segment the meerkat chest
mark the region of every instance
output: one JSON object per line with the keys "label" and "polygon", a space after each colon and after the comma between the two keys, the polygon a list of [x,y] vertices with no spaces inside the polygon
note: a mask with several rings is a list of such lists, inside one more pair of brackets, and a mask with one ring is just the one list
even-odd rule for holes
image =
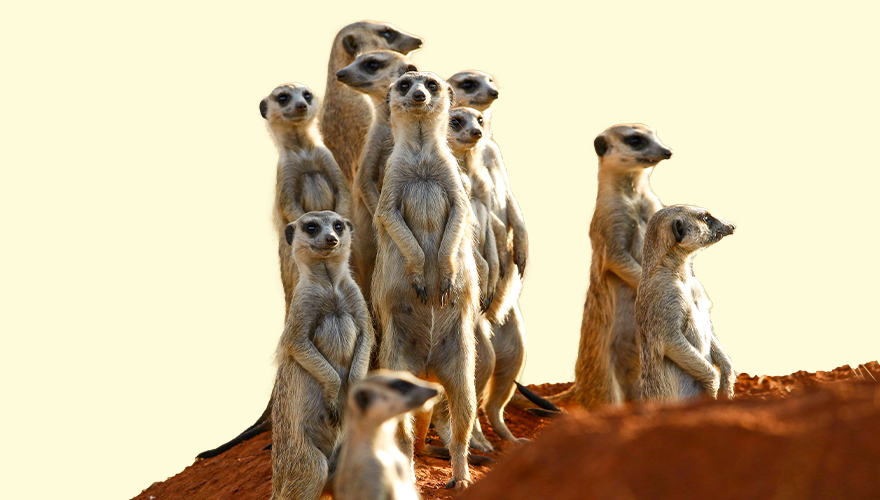
{"label": "meerkat chest", "polygon": [[685,300],[685,306],[688,314],[683,333],[690,343],[701,353],[708,358],[711,344],[712,327],[709,315],[711,304],[700,283],[695,277],[691,276],[686,282],[682,283],[682,294]]}
{"label": "meerkat chest", "polygon": [[414,172],[405,182],[400,200],[400,212],[412,230],[416,228],[431,232],[444,230],[450,208],[450,198],[439,178],[428,172]]}
{"label": "meerkat chest", "polygon": [[329,360],[334,360],[338,363],[344,363],[353,356],[357,337],[357,328],[352,314],[338,306],[329,310],[317,320],[317,324],[312,337],[312,341],[316,348]]}

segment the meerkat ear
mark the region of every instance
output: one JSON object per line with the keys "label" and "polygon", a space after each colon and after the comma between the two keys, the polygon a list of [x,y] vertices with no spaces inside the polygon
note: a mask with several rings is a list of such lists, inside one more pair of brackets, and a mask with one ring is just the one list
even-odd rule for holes
{"label": "meerkat ear", "polygon": [[342,43],[343,47],[347,53],[351,56],[356,56],[357,54],[358,43],[356,37],[353,35],[347,35],[343,38]]}
{"label": "meerkat ear", "polygon": [[415,65],[413,64],[408,64],[407,69],[406,67],[406,72],[417,72],[419,71]]}
{"label": "meerkat ear", "polygon": [[686,233],[685,225],[681,219],[676,219],[672,225],[672,230],[677,242],[681,242],[684,238]]}
{"label": "meerkat ear", "polygon": [[375,397],[374,393],[368,389],[359,389],[353,395],[355,402],[362,412],[365,411]]}
{"label": "meerkat ear", "polygon": [[597,156],[602,157],[604,156],[608,149],[608,145],[604,136],[600,135],[595,138],[594,142],[594,146]]}
{"label": "meerkat ear", "polygon": [[292,245],[293,240],[296,226],[295,222],[288,224],[285,228],[285,238],[288,244],[288,245]]}
{"label": "meerkat ear", "polygon": [[354,232],[354,228],[352,223],[348,219],[344,219],[344,221],[350,232]]}
{"label": "meerkat ear", "polygon": [[267,102],[269,98],[265,98],[260,101],[259,107],[261,116],[265,119],[267,119],[268,106]]}

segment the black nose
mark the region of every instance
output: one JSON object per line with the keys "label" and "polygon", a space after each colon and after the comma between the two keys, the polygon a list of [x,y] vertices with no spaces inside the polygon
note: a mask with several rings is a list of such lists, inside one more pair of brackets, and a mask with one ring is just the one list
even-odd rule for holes
{"label": "black nose", "polygon": [[413,93],[412,97],[414,101],[419,102],[424,102],[426,99],[426,95],[421,90],[417,90]]}
{"label": "black nose", "polygon": [[331,235],[328,235],[325,239],[326,242],[328,246],[335,246],[338,244],[338,240],[335,236]]}
{"label": "black nose", "polygon": [[298,102],[296,105],[296,109],[299,110],[303,110],[307,109],[308,105],[306,103],[302,102]]}
{"label": "black nose", "polygon": [[663,155],[664,159],[668,159],[672,157],[672,151],[668,149],[664,149],[663,151]]}
{"label": "black nose", "polygon": [[339,70],[336,74],[337,79],[341,81],[347,76],[347,72],[343,69],[341,70]]}
{"label": "black nose", "polygon": [[497,99],[499,96],[499,91],[493,89],[489,91],[489,95],[494,99]]}
{"label": "black nose", "polygon": [[472,137],[481,138],[482,136],[482,131],[478,129],[472,129],[470,132],[470,133]]}

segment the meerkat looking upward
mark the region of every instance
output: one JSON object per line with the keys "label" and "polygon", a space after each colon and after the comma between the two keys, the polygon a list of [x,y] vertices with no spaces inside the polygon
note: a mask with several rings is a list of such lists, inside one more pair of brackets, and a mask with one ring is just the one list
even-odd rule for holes
{"label": "meerkat looking upward", "polygon": [[416,488],[410,461],[397,447],[396,436],[397,430],[406,413],[431,405],[431,400],[437,396],[439,387],[435,384],[420,380],[407,372],[377,370],[351,388],[346,420],[346,430],[340,452],[338,465],[334,479],[334,499],[339,500],[416,500],[421,498]]}
{"label": "meerkat looking upward", "polygon": [[660,400],[669,401],[691,398],[706,394],[713,397],[733,398],[735,377],[731,362],[714,333],[709,314],[711,303],[705,290],[693,273],[693,258],[698,250],[708,247],[734,232],[735,225],[714,217],[703,208],[679,205],[667,207],[655,213],[648,223],[643,252],[643,265],[636,303],[635,316],[641,343],[641,395],[644,400]]}
{"label": "meerkat looking upward", "polygon": [[[461,180],[457,163],[447,143],[448,112],[452,99],[452,89],[434,73],[405,73],[391,86],[388,96],[395,145],[387,163],[385,177],[374,221],[377,231],[377,263],[372,282],[372,298],[382,334],[379,352],[379,367],[408,371],[421,378],[434,377],[444,388],[450,409],[452,433],[450,447],[453,475],[448,487],[465,488],[471,480],[467,462],[467,449],[476,412],[476,397],[474,385],[474,327],[479,293],[472,247],[472,210]],[[407,417],[401,430],[401,448],[409,457],[413,457],[412,421]]]}
{"label": "meerkat looking upward", "polygon": [[599,158],[597,201],[589,232],[592,250],[590,281],[583,312],[579,350],[575,371],[575,381],[571,389],[548,399],[555,403],[566,403],[572,398],[588,409],[639,398],[640,352],[635,319],[635,302],[642,271],[642,248],[647,224],[652,215],[663,206],[651,189],[649,179],[654,166],[672,156],[672,151],[661,143],[654,130],[641,124],[626,124],[611,127],[594,139],[594,147]]}
{"label": "meerkat looking upward", "polygon": [[289,83],[277,87],[260,102],[260,112],[265,120],[279,151],[274,216],[279,236],[279,256],[281,267],[281,275],[285,296],[285,318],[289,311],[293,292],[298,280],[298,271],[283,233],[286,226],[308,212],[330,210],[348,218],[350,214],[351,198],[348,185],[330,151],[324,146],[317,128],[316,119],[319,107],[318,100],[306,85]]}
{"label": "meerkat looking upward", "polygon": [[373,343],[372,323],[361,293],[351,276],[348,263],[352,224],[334,211],[308,212],[285,228],[286,241],[291,245],[300,273],[294,300],[276,353],[278,368],[272,402],[272,500],[318,500],[327,483],[330,459],[340,442],[340,413],[344,413],[347,389],[366,375]]}
{"label": "meerkat looking upward", "polygon": [[352,217],[358,236],[353,243],[352,262],[356,278],[369,305],[370,303],[370,287],[376,256],[375,231],[373,227],[373,217],[376,210],[384,176],[385,166],[394,144],[390,121],[390,110],[386,101],[389,86],[405,73],[418,70],[407,57],[395,51],[380,50],[361,54],[350,64],[336,73],[337,80],[356,91],[367,95],[372,102],[373,117],[352,186]]}
{"label": "meerkat looking upward", "polygon": [[362,21],[347,25],[339,31],[333,42],[329,59],[326,88],[319,122],[326,145],[333,154],[349,184],[353,181],[363,147],[372,119],[372,113],[369,100],[366,96],[351,89],[338,80],[336,73],[353,62],[359,54],[375,50],[385,49],[407,54],[421,47],[423,42],[422,38],[403,31],[390,23]]}

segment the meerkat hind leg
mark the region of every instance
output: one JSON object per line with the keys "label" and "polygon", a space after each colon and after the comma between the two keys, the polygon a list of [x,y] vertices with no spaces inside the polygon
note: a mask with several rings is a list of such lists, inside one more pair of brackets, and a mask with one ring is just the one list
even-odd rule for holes
{"label": "meerkat hind leg", "polygon": [[493,345],[496,356],[496,364],[484,408],[493,430],[498,436],[513,442],[529,442],[528,438],[516,438],[506,425],[503,416],[504,409],[516,390],[515,383],[523,368],[525,360],[525,341],[522,317],[518,305],[514,305],[506,320],[500,325],[494,327]]}

